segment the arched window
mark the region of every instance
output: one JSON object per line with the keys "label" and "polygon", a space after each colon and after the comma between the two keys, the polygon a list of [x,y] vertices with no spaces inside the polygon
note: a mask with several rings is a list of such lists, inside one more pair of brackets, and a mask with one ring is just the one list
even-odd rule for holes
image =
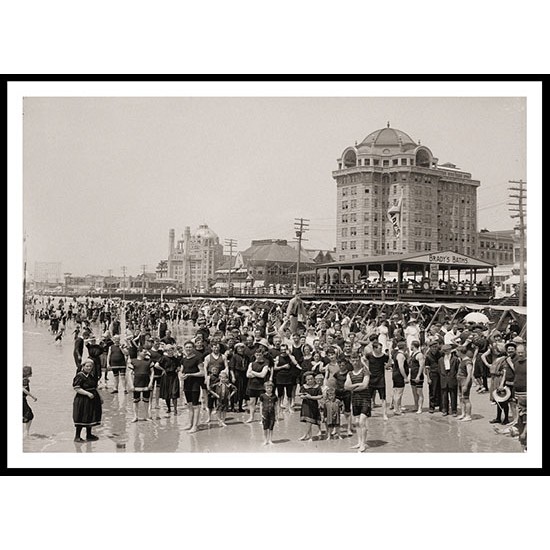
{"label": "arched window", "polygon": [[424,149],[421,149],[417,152],[416,157],[416,165],[419,166],[429,168],[431,164],[430,163],[430,156],[428,152]]}
{"label": "arched window", "polygon": [[353,167],[357,165],[357,160],[356,153],[352,150],[350,150],[345,153],[343,161],[344,165],[344,168],[348,168]]}

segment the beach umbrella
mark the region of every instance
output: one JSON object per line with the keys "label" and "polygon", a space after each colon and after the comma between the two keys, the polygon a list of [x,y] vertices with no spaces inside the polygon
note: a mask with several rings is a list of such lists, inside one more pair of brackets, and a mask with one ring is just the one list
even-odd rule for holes
{"label": "beach umbrella", "polygon": [[489,322],[489,318],[484,314],[479,312],[471,312],[466,315],[463,320],[466,322],[480,323],[485,324]]}

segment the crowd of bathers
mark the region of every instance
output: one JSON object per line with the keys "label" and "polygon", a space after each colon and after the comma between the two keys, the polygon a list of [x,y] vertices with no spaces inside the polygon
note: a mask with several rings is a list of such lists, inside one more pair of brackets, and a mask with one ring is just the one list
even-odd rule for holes
{"label": "crowd of bathers", "polygon": [[[492,423],[512,424],[526,447],[526,341],[514,316],[501,331],[489,323],[465,322],[454,317],[435,317],[406,303],[390,312],[380,304],[307,303],[298,295],[289,301],[257,301],[213,299],[175,302],[127,301],[107,299],[30,299],[28,312],[38,322],[47,322],[58,340],[70,325],[74,341],[74,357],[77,374],[84,370],[100,389],[133,394],[135,420],[150,419],[162,403],[168,413],[178,415],[184,405],[188,411],[188,431],[194,433],[215,420],[224,428],[226,412],[246,413],[246,422],[253,422],[258,411],[264,426],[264,444],[270,444],[274,422],[298,408],[304,427],[303,440],[311,439],[316,426],[320,437],[337,438],[358,434],[357,449],[365,451],[367,425],[378,397],[383,420],[405,413],[401,403],[406,386],[411,386],[415,414],[438,413],[463,422],[472,421],[470,392],[486,393],[497,410]],[[75,426],[98,425],[99,419],[80,410]],[[391,396],[386,387],[386,378],[392,378]]]}

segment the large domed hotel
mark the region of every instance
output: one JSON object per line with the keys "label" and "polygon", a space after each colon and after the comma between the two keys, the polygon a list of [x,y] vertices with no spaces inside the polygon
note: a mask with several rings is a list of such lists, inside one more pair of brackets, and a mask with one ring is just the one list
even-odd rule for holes
{"label": "large domed hotel", "polygon": [[440,164],[428,146],[416,142],[405,132],[390,127],[389,122],[386,127],[372,132],[360,143],[345,148],[338,161],[338,169],[332,174],[337,184],[337,241],[336,256],[339,261],[370,256],[448,250],[474,257],[477,250],[477,188],[481,184],[469,174],[450,163]]}

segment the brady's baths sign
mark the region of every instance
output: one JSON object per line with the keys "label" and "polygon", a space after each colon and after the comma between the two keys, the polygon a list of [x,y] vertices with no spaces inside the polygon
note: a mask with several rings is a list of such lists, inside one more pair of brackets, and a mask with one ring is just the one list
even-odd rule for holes
{"label": "brady's baths sign", "polygon": [[467,256],[462,255],[452,252],[442,252],[440,253],[435,253],[422,256],[414,258],[415,263],[416,262],[434,263],[441,264],[469,265],[477,263],[474,259]]}

